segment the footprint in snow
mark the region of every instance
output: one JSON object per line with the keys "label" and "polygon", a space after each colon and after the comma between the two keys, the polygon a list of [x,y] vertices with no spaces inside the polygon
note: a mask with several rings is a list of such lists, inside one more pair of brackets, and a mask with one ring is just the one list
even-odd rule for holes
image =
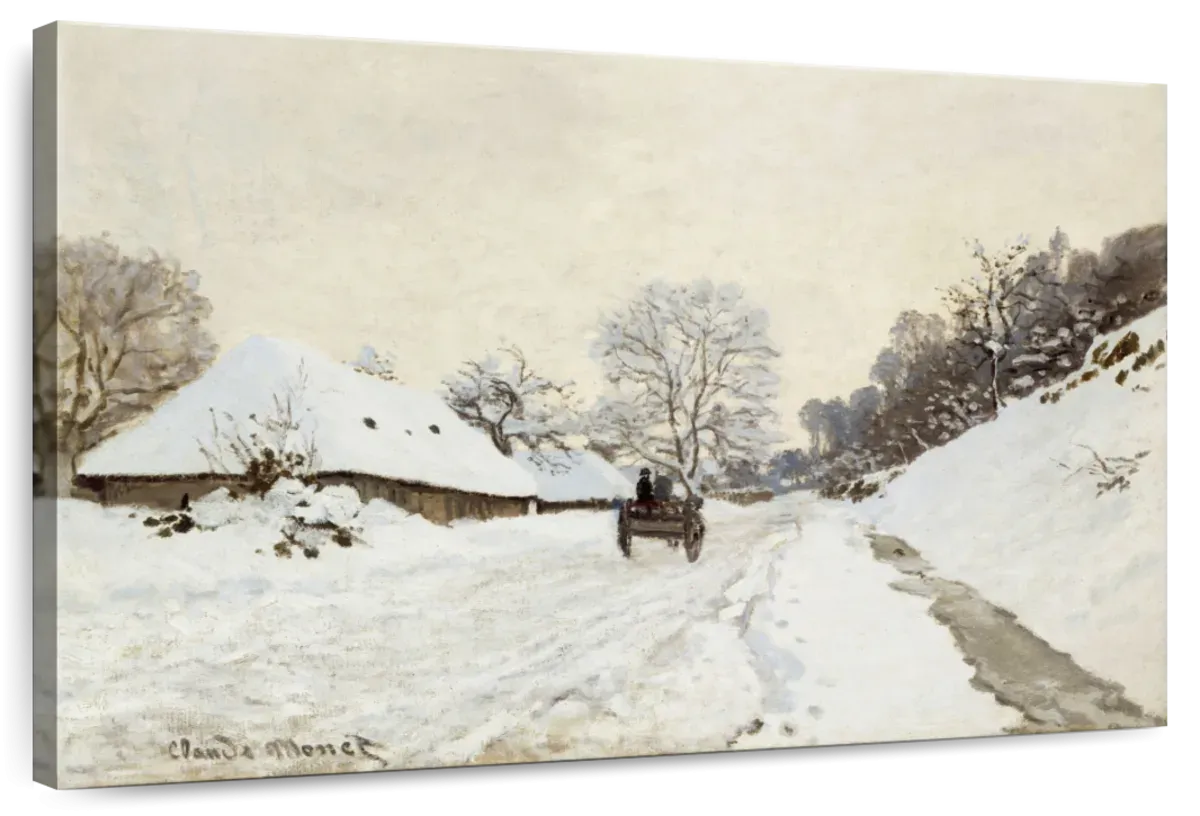
{"label": "footprint in snow", "polygon": [[815,719],[820,719],[824,713],[823,709],[819,706],[815,705],[810,705],[807,709],[808,714]]}

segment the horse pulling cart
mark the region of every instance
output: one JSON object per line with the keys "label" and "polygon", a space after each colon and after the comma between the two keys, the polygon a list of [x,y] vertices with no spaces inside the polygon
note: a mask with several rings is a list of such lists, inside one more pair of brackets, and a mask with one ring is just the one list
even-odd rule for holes
{"label": "horse pulling cart", "polygon": [[626,558],[631,557],[633,537],[664,539],[674,549],[682,543],[688,562],[693,563],[699,558],[705,531],[705,525],[700,510],[702,502],[698,499],[645,501],[627,500],[621,504],[618,519],[618,544],[622,553]]}

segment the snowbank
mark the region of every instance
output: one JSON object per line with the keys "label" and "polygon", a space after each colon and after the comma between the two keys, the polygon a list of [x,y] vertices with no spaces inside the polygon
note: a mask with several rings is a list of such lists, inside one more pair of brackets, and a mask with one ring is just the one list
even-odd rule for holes
{"label": "snowbank", "polygon": [[571,452],[549,451],[537,454],[522,451],[515,454],[514,458],[536,481],[538,499],[554,502],[565,502],[595,500],[610,500],[616,498],[631,498],[634,494],[634,485],[622,472],[595,453],[588,451],[575,451]]}
{"label": "snowbank", "polygon": [[[315,439],[321,472],[352,472],[500,496],[534,497],[536,482],[517,463],[499,453],[486,437],[460,420],[436,395],[360,373],[298,343],[253,336],[220,358],[201,378],[183,388],[141,424],[104,442],[82,461],[81,475],[194,475],[214,472],[200,446],[214,447],[213,418],[250,434],[250,415],[261,419],[272,414],[274,397],[298,386],[301,364],[307,381],[296,400],[297,435]],[[235,461],[224,462],[229,472],[241,472]]]}
{"label": "snowbank", "polygon": [[[1005,607],[1056,648],[1070,653],[1081,666],[1127,687],[1130,698],[1162,716],[1166,708],[1166,355],[1136,372],[1131,371],[1133,356],[1068,391],[1064,382],[1011,403],[996,421],[978,426],[946,446],[923,454],[877,498],[863,503],[862,512],[882,530],[907,540],[947,577],[971,584],[992,602]],[[1095,462],[1092,450],[1101,456],[1134,458],[1138,468],[1126,490],[1114,489],[1097,495],[1101,478],[1086,469]],[[1165,307],[1098,341],[1112,347],[1129,331],[1137,332],[1143,351],[1167,334]],[[1041,401],[1043,393],[1057,393],[1057,402]],[[1122,370],[1130,370],[1123,384],[1115,382]]]}

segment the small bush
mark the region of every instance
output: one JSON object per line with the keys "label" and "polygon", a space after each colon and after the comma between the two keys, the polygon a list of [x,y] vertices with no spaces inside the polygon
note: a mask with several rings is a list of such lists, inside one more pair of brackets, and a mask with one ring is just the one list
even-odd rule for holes
{"label": "small bush", "polygon": [[1080,381],[1085,383],[1090,381],[1098,377],[1098,371],[1095,369],[1090,369],[1081,375]]}
{"label": "small bush", "polygon": [[[1071,472],[1067,479],[1082,471],[1086,471],[1096,478],[1097,498],[1110,491],[1123,492],[1131,486],[1130,479],[1140,470],[1140,461],[1150,454],[1149,450],[1138,451],[1133,457],[1111,456],[1102,456],[1089,446],[1079,445],[1091,454],[1091,461]],[[1070,469],[1065,463],[1057,462],[1060,468]]]}
{"label": "small bush", "polygon": [[1116,384],[1120,385],[1124,385],[1126,381],[1129,374],[1129,369],[1122,369],[1117,375],[1115,379]]}
{"label": "small bush", "polygon": [[1157,342],[1137,357],[1132,367],[1134,371],[1138,371],[1142,368],[1152,363],[1160,357],[1165,351],[1165,343],[1161,338]]}
{"label": "small bush", "polygon": [[1104,369],[1108,369],[1132,355],[1138,353],[1140,345],[1140,339],[1136,332],[1127,332],[1100,363]]}
{"label": "small bush", "polygon": [[215,472],[237,474],[245,490],[261,498],[281,479],[294,479],[306,484],[314,484],[318,456],[315,436],[303,431],[300,418],[303,414],[304,393],[307,387],[307,374],[302,363],[297,372],[294,381],[272,396],[272,409],[265,415],[249,414],[245,421],[240,421],[227,411],[219,415],[210,407],[211,437],[207,443],[201,442],[200,450]]}
{"label": "small bush", "polygon": [[848,499],[855,503],[859,502],[877,493],[882,488],[882,483],[876,482],[869,482],[861,478],[853,482],[845,482],[829,484],[819,489],[818,495],[825,499],[840,500]]}
{"label": "small bush", "polygon": [[853,484],[847,493],[848,498],[854,503],[858,503],[875,494],[879,491],[881,487],[880,483],[874,482],[868,482],[860,479]]}

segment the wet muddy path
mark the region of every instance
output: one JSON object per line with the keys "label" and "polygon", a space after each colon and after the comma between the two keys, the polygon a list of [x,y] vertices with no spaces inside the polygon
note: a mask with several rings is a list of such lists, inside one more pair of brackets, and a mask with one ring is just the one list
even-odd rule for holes
{"label": "wet muddy path", "polygon": [[932,600],[930,614],[951,632],[966,663],[975,669],[972,685],[994,695],[1000,703],[1021,711],[1026,721],[1011,732],[1024,733],[1147,727],[1165,725],[1164,719],[1145,713],[1142,708],[1125,697],[1124,687],[1092,674],[1018,622],[1013,613],[989,603],[970,586],[934,576],[932,567],[911,547],[899,538],[873,533],[868,535],[875,558],[896,568],[904,576],[891,584],[896,590]]}

